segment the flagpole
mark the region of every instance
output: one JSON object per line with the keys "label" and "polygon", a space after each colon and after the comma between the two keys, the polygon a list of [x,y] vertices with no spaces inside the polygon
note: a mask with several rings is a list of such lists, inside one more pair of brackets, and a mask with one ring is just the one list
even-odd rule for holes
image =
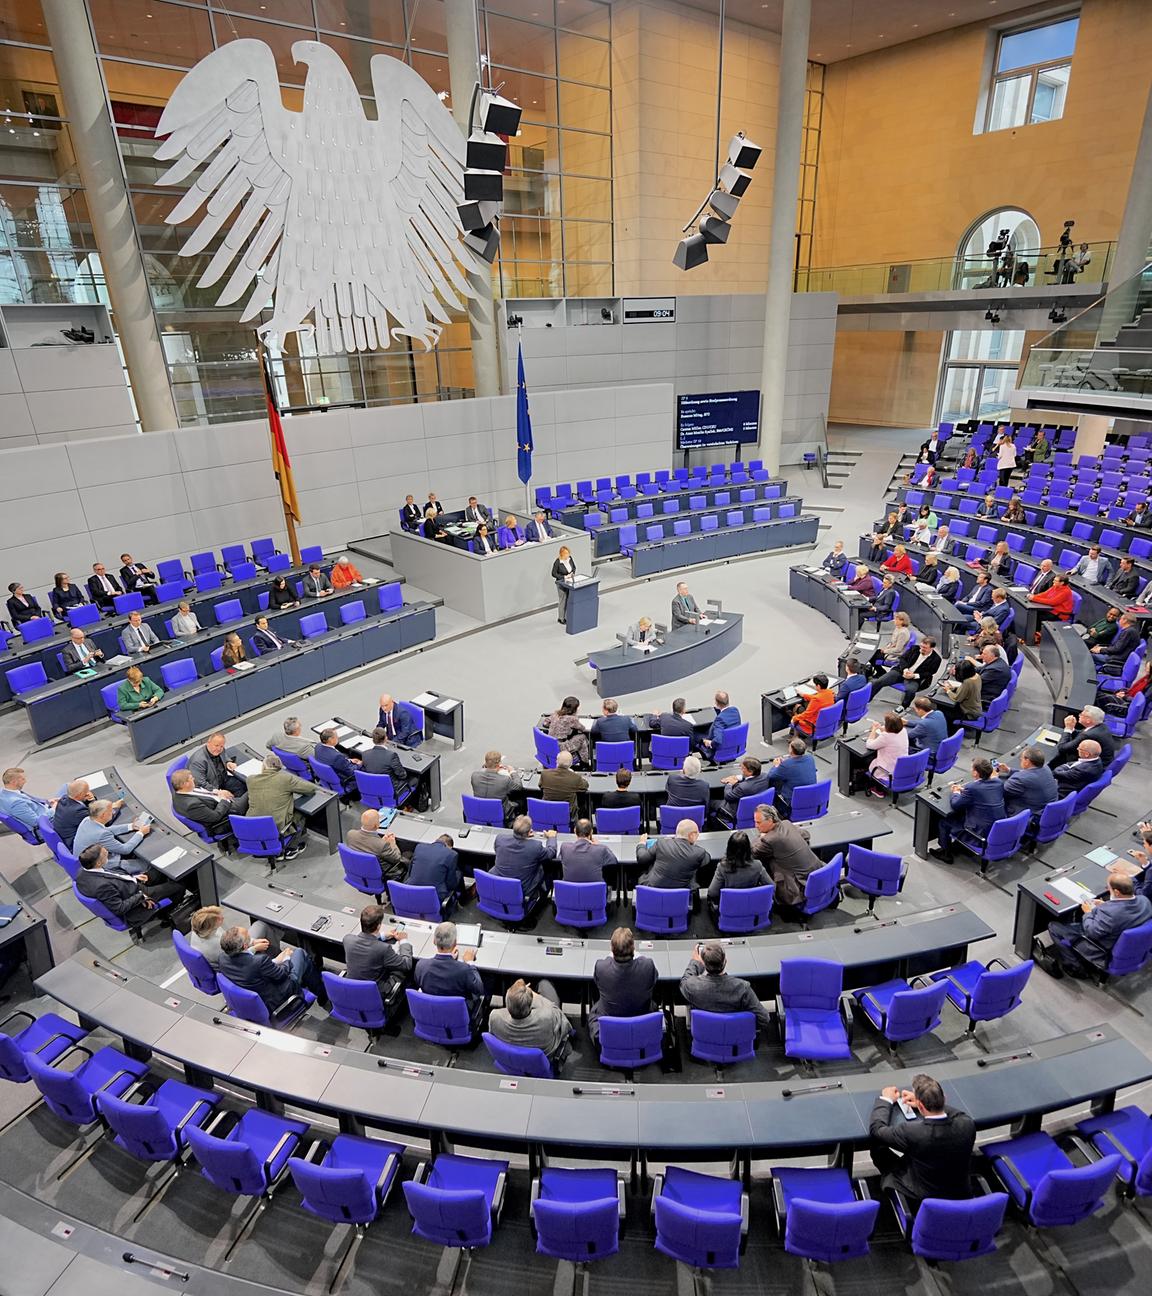
{"label": "flagpole", "polygon": [[[524,504],[526,517],[532,517],[531,502],[531,495],[530,482],[524,482],[525,498]],[[517,326],[518,344],[518,349],[522,356],[522,339],[523,325],[522,322]]]}
{"label": "flagpole", "polygon": [[[302,563],[296,529],[295,519],[289,507],[277,473],[282,510],[293,567],[300,567]],[[257,329],[256,334],[258,360],[260,365],[262,378],[266,385],[269,403],[276,408],[277,417],[280,413],[271,378],[268,356],[261,335]],[[275,470],[275,445],[270,409],[269,416],[270,458]]]}

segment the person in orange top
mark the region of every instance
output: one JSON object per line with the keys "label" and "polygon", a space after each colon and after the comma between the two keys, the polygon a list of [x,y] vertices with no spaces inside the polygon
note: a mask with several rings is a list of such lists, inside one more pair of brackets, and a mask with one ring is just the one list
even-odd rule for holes
{"label": "person in orange top", "polygon": [[1066,623],[1072,619],[1075,607],[1073,591],[1065,574],[1057,574],[1048,589],[1031,596],[1031,604],[1044,606],[1053,618]]}
{"label": "person in orange top", "polygon": [[806,706],[796,706],[792,725],[793,735],[804,737],[811,737],[814,731],[818,714],[826,707],[833,705],[836,699],[835,694],[829,687],[829,680],[827,674],[819,673],[811,678],[817,690],[808,698]]}
{"label": "person in orange top", "polygon": [[905,575],[913,575],[913,569],[912,562],[903,545],[897,545],[890,556],[883,563],[881,567],[885,570]]}
{"label": "person in orange top", "polygon": [[331,570],[330,577],[333,588],[337,590],[349,588],[363,583],[363,577],[351,562],[346,555],[340,555]]}

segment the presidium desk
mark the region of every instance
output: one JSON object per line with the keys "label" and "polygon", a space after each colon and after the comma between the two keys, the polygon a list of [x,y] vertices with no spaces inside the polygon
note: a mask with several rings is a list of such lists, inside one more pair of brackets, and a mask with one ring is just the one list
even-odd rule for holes
{"label": "presidium desk", "polygon": [[614,697],[659,687],[694,674],[714,665],[742,644],[742,614],[724,611],[710,624],[679,626],[666,632],[663,641],[649,651],[619,643],[612,647],[590,653],[587,659],[594,671],[597,692],[602,697]]}
{"label": "presidium desk", "polygon": [[[496,622],[558,602],[556,586],[551,573],[561,545],[569,547],[579,574],[588,575],[592,572],[591,538],[588,533],[551,523],[554,538],[481,557],[457,545],[430,540],[397,527],[390,531],[391,556],[396,571],[417,587],[443,597],[445,605],[484,623]],[[530,519],[517,513],[517,522],[523,530]],[[495,524],[491,529],[493,543],[498,528]]]}

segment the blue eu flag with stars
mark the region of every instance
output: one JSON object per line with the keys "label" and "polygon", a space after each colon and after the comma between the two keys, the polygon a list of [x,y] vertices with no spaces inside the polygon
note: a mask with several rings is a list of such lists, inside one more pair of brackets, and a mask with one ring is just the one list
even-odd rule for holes
{"label": "blue eu flag with stars", "polygon": [[517,466],[519,479],[527,486],[532,476],[532,463],[533,441],[527,389],[525,379],[522,344],[518,344],[517,403]]}

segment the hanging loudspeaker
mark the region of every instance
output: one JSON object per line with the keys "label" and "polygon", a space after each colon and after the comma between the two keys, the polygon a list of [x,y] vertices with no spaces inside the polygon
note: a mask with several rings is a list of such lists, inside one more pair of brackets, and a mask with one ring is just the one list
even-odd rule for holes
{"label": "hanging loudspeaker", "polygon": [[721,169],[718,184],[724,191],[736,197],[740,197],[745,193],[751,182],[751,178],[729,163]]}
{"label": "hanging loudspeaker", "polygon": [[480,120],[484,131],[509,137],[515,135],[519,128],[522,110],[518,105],[498,95],[491,93],[486,93],[481,96],[480,113]]}
{"label": "hanging loudspeaker", "polygon": [[682,270],[689,270],[708,260],[708,251],[706,239],[702,234],[696,234],[685,237],[680,241],[674,254],[673,263]]}
{"label": "hanging loudspeaker", "polygon": [[499,171],[469,169],[464,172],[464,188],[465,198],[470,201],[491,202],[499,203],[503,196],[503,177]]}
{"label": "hanging loudspeaker", "polygon": [[699,226],[699,234],[707,243],[716,244],[726,243],[731,229],[730,224],[726,221],[712,216],[703,218]]}
{"label": "hanging loudspeaker", "polygon": [[733,165],[742,169],[749,170],[754,168],[762,152],[761,148],[745,137],[739,132],[730,143],[728,155],[728,161]]}
{"label": "hanging loudspeaker", "polygon": [[464,238],[465,244],[478,254],[486,261],[491,263],[494,259],[498,249],[500,240],[499,230],[493,225],[488,225],[482,229],[470,232]]}
{"label": "hanging loudspeaker", "polygon": [[507,161],[507,145],[499,135],[481,131],[470,134],[467,144],[466,164],[468,168],[504,171]]}
{"label": "hanging loudspeaker", "polygon": [[460,204],[457,209],[459,220],[462,228],[466,231],[478,231],[489,225],[499,215],[499,206],[498,202],[477,201]]}
{"label": "hanging loudspeaker", "polygon": [[735,196],[716,189],[709,194],[708,205],[716,214],[725,220],[729,220],[734,216],[739,204],[739,198]]}

